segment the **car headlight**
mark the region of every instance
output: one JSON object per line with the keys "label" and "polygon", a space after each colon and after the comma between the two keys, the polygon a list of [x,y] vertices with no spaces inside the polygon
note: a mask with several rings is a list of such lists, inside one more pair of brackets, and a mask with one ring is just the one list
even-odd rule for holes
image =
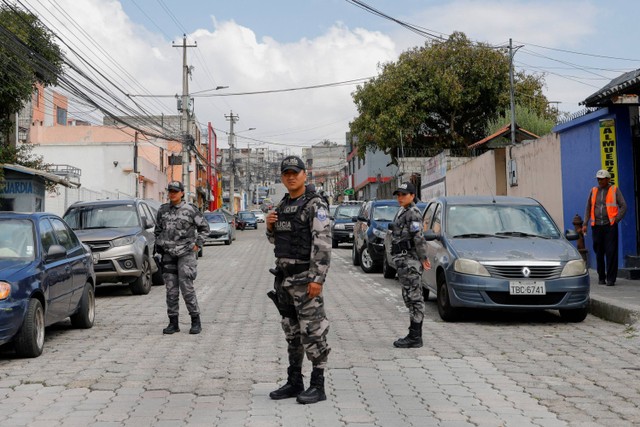
{"label": "car headlight", "polygon": [[381,239],[384,239],[386,234],[386,231],[375,228],[374,227],[373,231],[372,231],[375,236]]}
{"label": "car headlight", "polygon": [[454,265],[454,271],[464,274],[483,276],[491,276],[487,270],[484,266],[475,260],[461,258],[455,260]]}
{"label": "car headlight", "polygon": [[0,300],[8,299],[11,294],[11,287],[10,283],[2,281],[0,281]]}
{"label": "car headlight", "polygon": [[136,239],[136,235],[130,235],[132,236],[127,236],[113,240],[112,243],[114,247],[129,245],[134,243]]}
{"label": "car headlight", "polygon": [[345,230],[345,225],[343,224],[335,224],[334,229],[339,230]]}
{"label": "car headlight", "polygon": [[579,260],[572,260],[567,263],[562,270],[561,277],[580,276],[586,274],[587,270],[586,269],[586,263],[581,259]]}

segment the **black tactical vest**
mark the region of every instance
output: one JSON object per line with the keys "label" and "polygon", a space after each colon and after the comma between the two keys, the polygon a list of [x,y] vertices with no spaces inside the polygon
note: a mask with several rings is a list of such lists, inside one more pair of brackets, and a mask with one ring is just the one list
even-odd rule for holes
{"label": "black tactical vest", "polygon": [[278,220],[275,224],[275,246],[274,250],[276,258],[285,258],[306,261],[310,261],[312,239],[309,221],[303,222],[301,217],[305,206],[314,198],[319,196],[313,192],[306,192],[304,195],[293,201],[287,196],[279,205],[276,211],[278,216]]}

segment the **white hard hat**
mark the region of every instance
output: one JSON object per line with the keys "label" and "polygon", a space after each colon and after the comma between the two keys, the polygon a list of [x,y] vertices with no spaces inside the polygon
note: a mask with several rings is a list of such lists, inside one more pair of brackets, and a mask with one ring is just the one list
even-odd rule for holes
{"label": "white hard hat", "polygon": [[610,180],[611,176],[610,173],[606,170],[602,169],[596,173],[596,178],[609,178]]}

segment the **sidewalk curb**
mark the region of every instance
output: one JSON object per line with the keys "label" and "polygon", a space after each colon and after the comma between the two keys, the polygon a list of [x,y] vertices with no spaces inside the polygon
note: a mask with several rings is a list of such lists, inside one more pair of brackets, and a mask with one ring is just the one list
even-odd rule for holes
{"label": "sidewalk curb", "polygon": [[627,325],[632,325],[640,320],[640,311],[638,311],[636,307],[633,307],[617,300],[599,296],[594,296],[592,293],[589,312],[593,315],[601,318],[605,320]]}

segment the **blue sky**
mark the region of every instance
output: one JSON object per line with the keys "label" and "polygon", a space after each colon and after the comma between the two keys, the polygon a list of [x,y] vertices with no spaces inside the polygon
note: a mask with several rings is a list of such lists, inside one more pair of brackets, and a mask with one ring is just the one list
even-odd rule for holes
{"label": "blue sky", "polygon": [[[264,94],[249,94],[245,92],[276,91],[371,77],[378,73],[378,64],[394,60],[406,49],[424,44],[425,39],[390,21],[367,12],[345,0],[73,0],[23,0],[32,11],[43,16],[56,31],[81,46],[85,55],[104,65],[107,74],[114,62],[122,65],[133,79],[116,70],[113,76],[129,94],[143,91],[157,96],[181,93],[181,51],[171,46],[186,32],[189,43],[197,42],[198,47],[188,51],[189,64],[194,66],[190,88],[191,93],[202,92],[195,97],[196,114],[201,124],[212,122],[223,145],[229,125],[224,116],[232,112],[241,116],[235,130],[257,128],[239,139],[239,146],[261,143],[274,149],[288,149],[294,152],[325,139],[343,144],[349,121],[357,114],[351,96],[356,84]],[[586,0],[465,0],[443,1],[417,0],[368,0],[367,4],[393,17],[444,35],[460,30],[475,40],[501,45],[513,38],[515,45],[522,45],[515,55],[516,69],[532,73],[546,73],[546,95],[561,111],[574,112],[582,108],[578,103],[622,73],[640,67],[640,54],[638,50],[640,2],[633,0],[592,1]],[[169,97],[141,100],[149,111],[175,115],[175,101]],[[81,26],[86,34],[70,30],[72,23]],[[217,86],[230,86],[224,90],[205,92]],[[103,49],[109,52],[108,58],[98,52]]]}

